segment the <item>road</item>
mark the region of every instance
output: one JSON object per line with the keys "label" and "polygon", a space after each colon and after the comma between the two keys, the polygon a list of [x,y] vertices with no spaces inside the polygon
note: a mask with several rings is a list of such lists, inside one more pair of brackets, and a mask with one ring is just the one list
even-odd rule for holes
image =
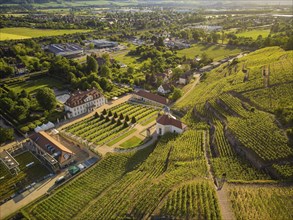
{"label": "road", "polygon": [[186,98],[186,97],[194,88],[199,82],[200,80],[200,74],[196,74],[195,77],[195,79],[190,89],[181,97],[175,102],[174,103],[170,105],[170,109],[171,108],[177,103],[178,103],[185,98]]}

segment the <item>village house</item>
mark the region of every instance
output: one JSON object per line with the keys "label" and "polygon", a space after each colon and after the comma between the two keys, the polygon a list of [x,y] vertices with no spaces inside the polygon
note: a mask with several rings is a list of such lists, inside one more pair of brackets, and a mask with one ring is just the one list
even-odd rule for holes
{"label": "village house", "polygon": [[161,78],[164,84],[165,83],[169,81],[169,76],[165,73],[158,73],[157,75],[156,73],[156,78]]}
{"label": "village house", "polygon": [[81,91],[79,90],[71,94],[69,98],[64,104],[65,110],[67,113],[68,118],[77,117],[75,116],[93,111],[94,109],[103,105],[108,101],[106,99],[98,90],[94,89],[89,89],[91,90]]}
{"label": "village house", "polygon": [[168,105],[168,99],[162,96],[149,92],[142,90],[140,90],[133,94],[132,100],[140,101],[157,105],[161,106]]}
{"label": "village house", "polygon": [[184,85],[188,84],[191,79],[193,75],[193,71],[189,70],[191,71],[188,71],[183,74],[179,77],[179,83],[180,85]]}
{"label": "village house", "polygon": [[40,155],[43,160],[47,164],[51,167],[53,171],[56,171],[67,166],[73,162],[75,160],[76,156],[72,151],[57,141],[44,131],[40,131],[39,133],[35,133],[31,136],[30,137],[30,149],[38,155]]}
{"label": "village house", "polygon": [[164,95],[169,94],[171,91],[171,86],[168,84],[163,84],[159,86],[157,90],[159,94],[160,93]]}
{"label": "village house", "polygon": [[165,114],[163,115],[158,117],[156,123],[156,131],[158,135],[163,135],[167,133],[176,133],[180,134],[184,132],[186,130],[187,126],[170,114]]}

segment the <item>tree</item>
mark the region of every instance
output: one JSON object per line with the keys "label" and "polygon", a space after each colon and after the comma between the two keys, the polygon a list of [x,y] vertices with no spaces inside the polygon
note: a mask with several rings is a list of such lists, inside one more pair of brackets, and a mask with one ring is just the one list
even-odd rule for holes
{"label": "tree", "polygon": [[42,88],[38,90],[36,94],[36,98],[40,106],[44,109],[50,111],[52,110],[56,107],[57,103],[55,95],[53,90],[49,88]]}
{"label": "tree", "polygon": [[6,141],[15,139],[14,138],[14,132],[12,128],[4,128],[0,127],[0,143],[4,143]]}
{"label": "tree", "polygon": [[103,113],[102,115],[101,113],[100,118],[100,120],[103,120],[105,118]]}
{"label": "tree", "polygon": [[122,113],[121,112],[119,119],[122,120],[124,119],[124,117]]}
{"label": "tree", "polygon": [[178,88],[174,88],[174,90],[170,97],[172,101],[175,101],[179,99],[182,95],[182,91]]}
{"label": "tree", "polygon": [[130,119],[128,115],[126,115],[125,120],[125,121],[129,121]]}
{"label": "tree", "polygon": [[102,114],[104,115],[108,114],[107,113],[106,109],[103,109]]}
{"label": "tree", "polygon": [[132,125],[133,124],[136,123],[136,118],[133,116],[131,120]]}
{"label": "tree", "polygon": [[114,114],[114,118],[117,118],[118,116],[116,111]]}
{"label": "tree", "polygon": [[105,65],[102,65],[100,71],[101,72],[99,72],[102,77],[107,77],[107,78],[111,76],[111,71],[109,67]]}
{"label": "tree", "polygon": [[120,126],[122,124],[121,120],[118,119],[117,122],[117,126]]}
{"label": "tree", "polygon": [[128,127],[128,124],[126,120],[123,125],[124,128]]}
{"label": "tree", "polygon": [[111,117],[113,115],[111,110],[109,110],[108,115],[108,117]]}
{"label": "tree", "polygon": [[87,64],[87,72],[89,73],[93,72],[97,72],[98,68],[98,64],[95,58],[91,56],[87,56],[86,62]]}
{"label": "tree", "polygon": [[100,117],[100,116],[97,111],[96,113],[95,111],[94,118],[96,118],[96,119]]}

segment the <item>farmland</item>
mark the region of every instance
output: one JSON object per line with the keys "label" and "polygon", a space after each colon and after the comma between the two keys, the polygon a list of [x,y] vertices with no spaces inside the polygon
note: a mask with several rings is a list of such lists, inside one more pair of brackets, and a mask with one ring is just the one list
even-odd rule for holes
{"label": "farmland", "polygon": [[[19,164],[20,172],[16,175],[11,174],[4,164],[0,161],[0,177],[4,177],[4,178],[0,180],[1,185],[0,196],[0,201],[7,198],[8,197],[32,183],[39,180],[46,175],[49,174],[49,170],[43,166],[40,162],[33,154],[29,152],[26,152],[14,157]],[[30,163],[34,162],[33,166],[29,167],[29,168],[25,166]]]}
{"label": "farmland", "polygon": [[[25,209],[26,214],[34,218],[41,219],[54,219],[58,216],[68,220],[74,216],[79,219],[110,219],[116,217],[124,218],[127,216],[137,219],[150,216],[153,212],[159,215],[160,211],[165,212],[178,208],[187,211],[180,215],[182,218],[189,216],[187,209],[183,203],[179,206],[180,202],[187,194],[185,187],[181,189],[177,191],[172,189],[179,183],[190,180],[194,180],[193,184],[187,187],[190,191],[189,195],[192,202],[192,206],[199,204],[204,200],[206,209],[201,211],[198,215],[212,219],[221,219],[216,197],[214,189],[209,181],[197,180],[207,177],[207,170],[204,157],[203,140],[203,132],[189,131],[180,136],[170,134],[161,138],[157,145],[143,150],[136,153],[109,155],[96,165],[88,172],[73,181],[54,193],[46,199]],[[175,202],[169,203],[158,210],[156,209],[162,199],[171,200]],[[176,217],[177,215],[170,211],[168,215]],[[198,193],[203,190],[206,193],[199,195]],[[80,192],[84,193],[82,197],[78,196]],[[180,197],[174,197],[175,192]],[[65,215],[67,209],[70,214]]]}
{"label": "farmland", "polygon": [[89,30],[70,29],[66,30],[67,29],[61,30],[63,29],[58,30],[44,29],[40,29],[28,28],[19,27],[15,28],[1,28],[0,31],[1,32],[0,37],[0,41],[9,40],[13,40],[26,39],[40,37],[56,36],[59,35],[70,34],[88,32]]}
{"label": "farmland", "polygon": [[29,93],[33,93],[37,90],[41,88],[47,87],[52,88],[56,88],[60,89],[62,88],[64,84],[59,80],[49,77],[43,77],[41,78],[36,78],[38,79],[31,78],[33,79],[27,80],[22,82],[10,83],[7,85],[9,89],[11,89],[17,93],[19,93],[23,90],[25,90]]}
{"label": "farmland", "polygon": [[[123,103],[108,110],[103,111],[99,116],[95,116],[85,119],[66,128],[65,127],[65,131],[81,138],[88,141],[99,145],[110,141],[127,131],[129,124],[137,122],[141,122],[147,119],[151,115],[156,114],[157,110],[151,107],[144,106],[136,104],[128,103]],[[133,117],[136,120],[133,122]]]}
{"label": "farmland", "polygon": [[196,56],[200,56],[201,54],[205,52],[207,55],[215,61],[217,61],[229,56],[235,55],[239,54],[242,50],[237,48],[233,48],[225,46],[217,45],[206,45],[198,44],[194,44],[189,48],[180,50],[176,53],[180,56],[185,56],[192,59],[196,57]]}
{"label": "farmland", "polygon": [[257,38],[260,34],[263,38],[268,36],[270,33],[270,29],[256,29],[254,30],[248,30],[243,32],[237,33],[236,34],[237,37],[250,37],[254,39],[258,39]]}
{"label": "farmland", "polygon": [[233,208],[236,215],[237,219],[292,219],[293,217],[292,211],[293,205],[292,197],[293,195],[293,187],[271,186],[264,186],[260,187],[250,186],[236,186],[233,185],[229,187],[229,192],[232,203]]}

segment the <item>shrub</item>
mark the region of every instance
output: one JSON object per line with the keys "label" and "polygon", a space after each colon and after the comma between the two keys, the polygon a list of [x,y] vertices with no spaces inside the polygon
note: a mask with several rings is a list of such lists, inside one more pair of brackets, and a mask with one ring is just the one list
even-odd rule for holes
{"label": "shrub", "polygon": [[22,132],[25,133],[29,132],[30,128],[28,126],[24,126],[20,128],[21,133]]}

